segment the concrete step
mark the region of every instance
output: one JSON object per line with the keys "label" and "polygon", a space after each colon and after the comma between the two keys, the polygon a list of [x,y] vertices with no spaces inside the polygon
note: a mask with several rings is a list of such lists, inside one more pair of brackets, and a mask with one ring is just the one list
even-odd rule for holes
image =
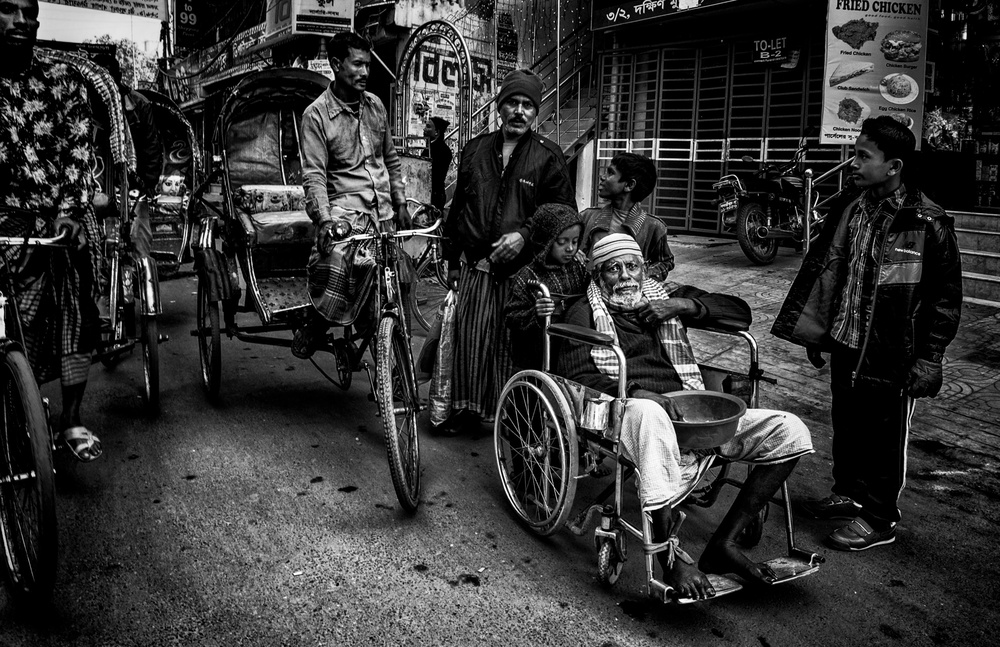
{"label": "concrete step", "polygon": [[963,271],[963,295],[966,301],[1000,307],[1000,277]]}
{"label": "concrete step", "polygon": [[1000,231],[985,231],[960,228],[956,228],[956,232],[960,249],[963,251],[981,251],[996,252],[1000,251]]}
{"label": "concrete step", "polygon": [[1000,232],[1000,214],[984,213],[978,213],[958,211],[949,211],[949,214],[955,217],[955,226],[962,229],[995,232]]}
{"label": "concrete step", "polygon": [[962,250],[961,254],[962,266],[963,270],[969,272],[988,275],[996,277],[1000,277],[1000,252],[969,250]]}

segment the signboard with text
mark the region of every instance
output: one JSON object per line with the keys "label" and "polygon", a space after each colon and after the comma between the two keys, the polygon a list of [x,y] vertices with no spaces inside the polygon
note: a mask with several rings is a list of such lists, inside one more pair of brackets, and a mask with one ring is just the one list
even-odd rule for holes
{"label": "signboard with text", "polygon": [[139,17],[167,20],[167,0],[44,0],[49,3],[128,15]]}
{"label": "signboard with text", "polygon": [[829,0],[828,8],[821,144],[852,145],[860,132],[862,122],[870,116],[888,115],[903,123],[914,133],[919,149],[924,109],[927,27],[930,0],[891,1],[871,0]]}
{"label": "signboard with text", "polygon": [[268,5],[266,27],[267,40],[272,40],[277,37],[293,34],[307,34],[329,36],[342,31],[353,31],[354,25],[355,0],[272,0]]}
{"label": "signboard with text", "polygon": [[617,0],[594,0],[592,6],[592,17],[591,24],[593,30],[599,30],[625,26],[651,20],[659,19],[686,11],[732,3],[739,0],[633,0],[629,1]]}

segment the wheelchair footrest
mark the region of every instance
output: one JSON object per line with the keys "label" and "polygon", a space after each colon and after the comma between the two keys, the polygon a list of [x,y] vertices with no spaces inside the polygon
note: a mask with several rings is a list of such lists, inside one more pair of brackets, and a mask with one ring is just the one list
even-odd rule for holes
{"label": "wheelchair footrest", "polygon": [[713,574],[705,574],[709,581],[716,592],[715,596],[702,600],[686,597],[680,597],[674,588],[655,578],[648,582],[648,591],[651,596],[665,603],[688,604],[713,600],[740,590],[744,587],[734,580],[721,575]]}
{"label": "wheelchair footrest", "polygon": [[765,561],[762,564],[770,568],[777,578],[773,585],[781,584],[787,582],[812,574],[818,571],[820,567],[816,561],[811,559],[805,559],[799,556],[787,556],[779,557]]}

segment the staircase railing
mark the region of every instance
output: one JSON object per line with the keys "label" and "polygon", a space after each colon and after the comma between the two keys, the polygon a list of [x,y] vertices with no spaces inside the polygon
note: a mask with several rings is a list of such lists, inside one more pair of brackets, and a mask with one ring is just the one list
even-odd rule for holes
{"label": "staircase railing", "polygon": [[[591,100],[597,93],[588,93],[584,95],[583,90],[592,86],[591,77],[593,70],[593,34],[588,25],[584,25],[572,32],[562,39],[558,47],[554,47],[546,52],[529,68],[542,78],[544,86],[550,88],[542,95],[542,103],[536,117],[536,124],[540,124],[552,117],[555,121],[557,138],[561,120],[559,116],[560,109],[576,100],[578,109],[584,103],[584,99]],[[490,114],[495,108],[492,101],[488,101],[474,111],[470,117],[472,125],[472,137],[478,136],[489,128]],[[556,69],[562,67],[560,77],[556,83]],[[448,133],[449,137],[457,134],[457,128]],[[563,55],[562,61],[557,61],[561,51]]]}

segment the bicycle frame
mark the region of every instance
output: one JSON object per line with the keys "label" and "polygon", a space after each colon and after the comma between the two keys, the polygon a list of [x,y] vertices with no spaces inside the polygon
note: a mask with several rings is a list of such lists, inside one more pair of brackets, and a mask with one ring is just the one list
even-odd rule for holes
{"label": "bicycle frame", "polygon": [[[343,239],[334,241],[333,245],[357,245],[374,240],[373,248],[376,266],[378,270],[378,288],[375,293],[375,311],[379,315],[373,320],[370,330],[359,333],[354,339],[361,339],[362,343],[357,356],[361,356],[371,343],[379,322],[384,316],[392,316],[401,322],[408,338],[411,337],[410,325],[405,316],[400,316],[403,309],[399,276],[399,266],[400,254],[404,253],[397,240],[414,236],[424,236],[430,238],[440,238],[433,232],[439,229],[442,221],[438,219],[431,227],[395,232],[380,231],[379,224],[371,214],[355,211],[352,215],[359,215],[367,221],[365,229],[374,228],[374,232],[350,235]],[[409,369],[412,386],[416,384],[411,361]]]}

